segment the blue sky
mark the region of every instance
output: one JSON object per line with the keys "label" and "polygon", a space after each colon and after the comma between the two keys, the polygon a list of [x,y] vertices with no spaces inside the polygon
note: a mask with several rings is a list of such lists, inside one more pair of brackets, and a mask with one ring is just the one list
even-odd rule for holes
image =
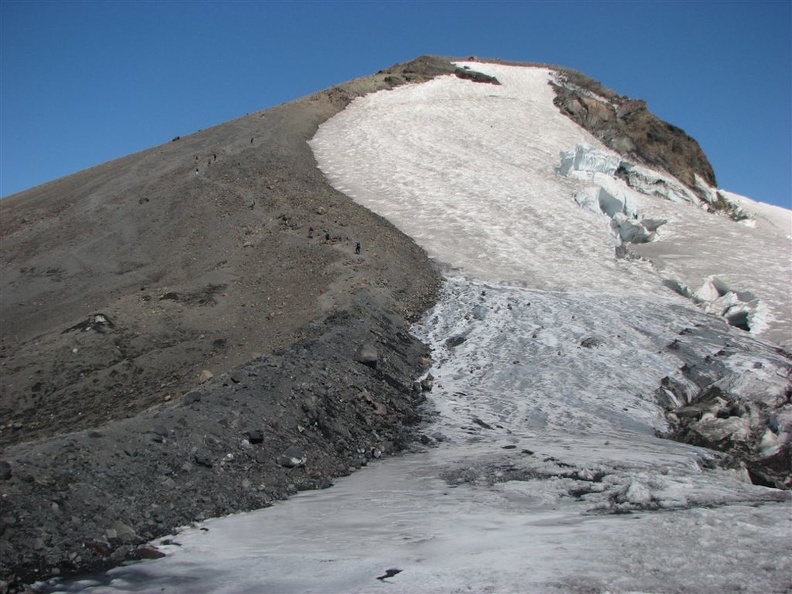
{"label": "blue sky", "polygon": [[371,1],[107,2],[0,1],[0,196],[4,196],[253,112],[264,109],[425,54],[487,57],[558,64],[577,69],[625,95],[646,100],[652,111],[697,139],[711,160],[721,188],[791,208],[792,181],[792,1],[759,2],[647,1],[579,2],[575,1],[445,2]]}

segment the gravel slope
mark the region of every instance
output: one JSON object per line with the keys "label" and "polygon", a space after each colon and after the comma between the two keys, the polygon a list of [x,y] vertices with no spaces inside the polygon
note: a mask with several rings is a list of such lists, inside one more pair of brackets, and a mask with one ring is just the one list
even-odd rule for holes
{"label": "gravel slope", "polygon": [[[421,248],[388,223],[327,185],[307,144],[320,123],[343,108],[355,96],[449,69],[448,62],[425,60],[352,82],[206,130],[10,197],[0,202],[1,272],[0,333],[0,490],[0,591],[46,577],[90,570],[143,554],[137,546],[182,524],[207,517],[260,507],[300,489],[323,487],[371,459],[396,452],[407,443],[409,428],[421,419],[416,410],[422,398],[411,384],[425,369],[424,347],[407,333],[407,324],[434,301],[440,275]],[[293,469],[282,455],[297,446],[306,462]]]}

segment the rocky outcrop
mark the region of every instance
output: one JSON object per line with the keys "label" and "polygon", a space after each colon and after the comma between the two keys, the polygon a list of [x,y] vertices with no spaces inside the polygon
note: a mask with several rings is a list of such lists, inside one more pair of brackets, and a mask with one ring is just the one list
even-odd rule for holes
{"label": "rocky outcrop", "polygon": [[408,83],[422,83],[442,75],[453,74],[459,78],[479,83],[485,83],[499,85],[500,83],[496,78],[477,71],[468,67],[458,67],[453,64],[451,59],[437,56],[421,56],[407,63],[395,65],[378,73],[385,76],[385,82],[391,86],[397,86]]}
{"label": "rocky outcrop", "polygon": [[[418,407],[426,397],[412,385],[425,372],[426,350],[398,317],[381,309],[369,291],[360,291],[353,307],[310,325],[306,340],[218,375],[177,400],[160,405],[134,417],[89,430],[7,448],[0,456],[0,483],[3,493],[0,522],[0,578],[17,585],[59,575],[98,570],[154,552],[145,543],[196,520],[264,507],[301,490],[330,487],[335,477],[346,475],[373,459],[399,452],[410,443],[422,417]],[[376,367],[360,360],[357,344],[365,344],[377,354]]]}
{"label": "rocky outcrop", "polygon": [[570,69],[558,68],[558,76],[553,85],[556,92],[555,103],[562,112],[591,133],[613,150],[640,163],[666,171],[684,183],[696,193],[700,192],[696,179],[697,175],[709,186],[718,187],[713,168],[698,143],[681,129],[658,118],[649,111],[645,102],[619,95],[598,82]]}
{"label": "rocky outcrop", "polygon": [[677,373],[664,378],[656,392],[657,401],[665,408],[669,426],[668,438],[727,453],[736,467],[744,467],[753,483],[780,489],[792,488],[792,359],[787,352],[726,328],[708,320],[685,329],[667,346],[684,362]]}

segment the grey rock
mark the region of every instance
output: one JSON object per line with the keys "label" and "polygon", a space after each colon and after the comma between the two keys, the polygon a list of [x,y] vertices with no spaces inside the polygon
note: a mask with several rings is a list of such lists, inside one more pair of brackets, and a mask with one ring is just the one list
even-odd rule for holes
{"label": "grey rock", "polygon": [[422,391],[427,392],[433,390],[433,382],[434,378],[432,374],[428,374],[425,378],[421,380],[421,387]]}
{"label": "grey rock", "polygon": [[496,85],[502,84],[497,79],[497,78],[477,71],[464,68],[457,68],[454,73],[459,78],[478,83],[486,83]]}
{"label": "grey rock", "polygon": [[155,434],[155,435],[163,437],[167,437],[169,433],[169,431],[165,427],[161,425],[156,425],[158,426],[153,427],[151,431],[151,433]]}
{"label": "grey rock", "polygon": [[481,305],[478,305],[473,308],[472,312],[472,316],[477,320],[484,320],[488,311],[487,308]]}
{"label": "grey rock", "polygon": [[201,394],[197,391],[193,390],[185,394],[184,399],[183,399],[185,403],[196,403],[201,401]]}
{"label": "grey rock", "polygon": [[458,346],[466,341],[466,337],[461,335],[457,335],[446,339],[445,343],[448,348],[452,348]]}
{"label": "grey rock", "polygon": [[376,347],[370,343],[365,343],[359,346],[355,354],[355,360],[368,366],[375,367],[379,358],[378,352]]}
{"label": "grey rock", "polygon": [[261,444],[264,440],[264,436],[263,431],[256,429],[258,430],[251,430],[247,431],[247,435],[249,443],[254,444]]}
{"label": "grey rock", "polygon": [[212,468],[213,464],[212,460],[208,453],[199,451],[194,454],[194,459],[195,463],[201,466],[208,468]]}
{"label": "grey rock", "polygon": [[299,447],[291,446],[284,451],[276,460],[279,465],[288,468],[293,468],[305,465],[307,459],[305,453]]}
{"label": "grey rock", "polygon": [[116,534],[118,539],[125,543],[130,543],[135,542],[138,538],[137,534],[131,527],[124,523],[120,521],[113,522],[112,529]]}
{"label": "grey rock", "polygon": [[10,463],[6,461],[0,461],[0,480],[9,480],[12,476],[12,468]]}

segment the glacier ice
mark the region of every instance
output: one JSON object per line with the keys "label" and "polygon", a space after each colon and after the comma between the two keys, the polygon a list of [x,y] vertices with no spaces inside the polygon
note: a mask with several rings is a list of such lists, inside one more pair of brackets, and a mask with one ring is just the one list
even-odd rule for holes
{"label": "glacier ice", "polygon": [[[668,173],[657,171],[622,159],[619,155],[594,148],[584,143],[580,143],[572,150],[560,152],[561,163],[556,169],[558,175],[580,179],[592,179],[597,174],[620,178],[632,189],[649,196],[656,196],[678,203],[688,203],[704,208],[727,211],[734,220],[750,220],[750,214],[708,184],[699,176],[695,174],[695,188],[691,189]],[[613,217],[612,212],[601,209]]]}
{"label": "glacier ice", "polygon": [[640,219],[637,210],[629,205],[626,197],[614,195],[600,186],[593,186],[585,189],[575,194],[575,201],[585,210],[596,215],[603,214],[610,218],[612,231],[620,243],[645,243],[652,240],[657,229],[668,221],[661,219]]}
{"label": "glacier ice", "polygon": [[694,205],[701,206],[703,202],[699,197],[682,183],[667,174],[663,174],[643,166],[627,162],[622,160],[618,173],[626,182],[628,186],[644,194],[651,196],[657,196],[678,203],[689,203]]}
{"label": "glacier ice", "polygon": [[709,276],[698,289],[692,290],[686,285],[675,279],[667,279],[663,281],[664,285],[679,294],[689,299],[708,313],[724,318],[729,325],[754,333],[759,333],[765,329],[767,325],[768,314],[766,304],[751,291],[734,291],[724,282],[716,276]]}
{"label": "glacier ice", "polygon": [[557,169],[558,173],[563,176],[569,176],[576,172],[603,173],[607,175],[614,175],[622,161],[618,155],[593,148],[586,144],[578,144],[574,150],[566,151],[561,152],[561,163]]}

